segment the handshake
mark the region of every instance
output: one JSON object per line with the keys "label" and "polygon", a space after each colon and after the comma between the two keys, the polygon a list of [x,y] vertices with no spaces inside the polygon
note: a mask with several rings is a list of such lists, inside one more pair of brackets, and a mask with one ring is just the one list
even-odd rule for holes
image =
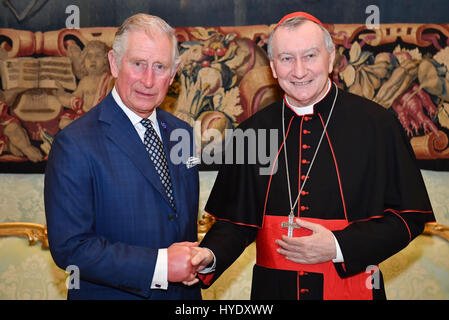
{"label": "handshake", "polygon": [[186,242],[173,243],[167,250],[168,268],[168,274],[167,278],[169,282],[181,282],[186,285],[192,285],[198,282],[197,273],[202,270],[212,262],[214,257],[211,251],[205,248],[198,247],[198,242]]}

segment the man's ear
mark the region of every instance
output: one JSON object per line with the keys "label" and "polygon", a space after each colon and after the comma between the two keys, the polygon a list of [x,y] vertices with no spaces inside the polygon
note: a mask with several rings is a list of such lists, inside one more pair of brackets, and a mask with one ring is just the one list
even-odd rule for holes
{"label": "man's ear", "polygon": [[117,78],[118,76],[119,66],[118,66],[116,58],[115,58],[113,50],[111,49],[108,53],[108,57],[110,68],[111,73],[114,78]]}
{"label": "man's ear", "polygon": [[334,64],[336,53],[335,46],[333,50],[329,55],[329,68],[328,72],[330,75],[333,71]]}
{"label": "man's ear", "polygon": [[275,66],[274,65],[273,60],[270,60],[270,65],[273,77],[276,79],[277,79],[277,74],[275,70]]}
{"label": "man's ear", "polygon": [[171,76],[169,84],[171,85],[172,84],[177,73],[180,67],[181,63],[178,63],[173,71],[172,75]]}

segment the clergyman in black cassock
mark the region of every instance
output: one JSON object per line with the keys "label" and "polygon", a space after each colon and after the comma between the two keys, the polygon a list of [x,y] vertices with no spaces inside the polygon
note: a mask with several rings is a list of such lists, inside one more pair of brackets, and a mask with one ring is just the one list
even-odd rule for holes
{"label": "clergyman in black cassock", "polygon": [[[256,147],[264,146],[267,151],[272,138],[268,135],[255,135],[257,141],[246,142],[243,149],[236,143],[232,144],[234,159],[221,167],[205,208],[217,220],[199,246],[211,249],[215,257],[214,273],[199,276],[205,285],[210,285],[234,262],[248,245],[256,240],[257,254],[253,273],[251,299],[385,299],[385,292],[382,277],[378,264],[401,250],[423,231],[424,224],[435,220],[427,193],[411,147],[393,114],[376,103],[341,90],[326,77],[319,95],[308,108],[294,108],[292,101],[301,102],[283,81],[282,66],[275,66],[275,75],[286,93],[283,99],[261,110],[238,126],[243,132],[276,129],[278,150],[269,174],[260,174],[267,165],[250,161],[250,152],[260,152]],[[290,247],[284,244],[280,250],[279,240],[286,239],[288,216],[293,205],[293,215],[306,223],[312,223],[310,229],[304,226],[292,229],[292,239],[311,237],[317,225],[331,231],[340,255],[319,263],[300,263],[287,259],[283,249]],[[315,21],[308,16],[298,15],[309,21],[285,31],[297,30]],[[313,84],[306,75],[296,86]],[[237,163],[238,152],[244,152],[244,163]],[[296,74],[304,73],[300,66],[295,69]]]}

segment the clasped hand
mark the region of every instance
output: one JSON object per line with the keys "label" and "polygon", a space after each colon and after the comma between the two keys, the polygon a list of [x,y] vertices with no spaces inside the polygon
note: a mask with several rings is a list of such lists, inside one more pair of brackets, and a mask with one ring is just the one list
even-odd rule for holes
{"label": "clasped hand", "polygon": [[167,277],[169,282],[182,282],[186,285],[192,285],[198,282],[197,273],[203,269],[213,261],[213,255],[209,250],[204,248],[198,247],[198,242],[186,242],[173,243],[167,250],[168,266],[168,275]]}
{"label": "clasped hand", "polygon": [[277,252],[285,256],[287,260],[302,264],[315,264],[330,261],[336,257],[336,247],[334,238],[332,232],[328,229],[321,225],[304,220],[296,219],[296,223],[301,227],[307,228],[313,232],[311,236],[295,237],[288,237],[283,234],[282,238],[274,241],[281,247],[276,250]]}
{"label": "clasped hand", "polygon": [[[297,224],[312,231],[312,235],[301,237],[292,237],[282,236],[282,239],[274,240],[279,246],[277,251],[291,261],[303,264],[315,264],[330,261],[336,257],[336,250],[335,241],[331,231],[321,225],[304,220],[296,219]],[[168,249],[168,282],[181,282],[186,285],[192,285],[198,282],[197,274],[212,262],[214,257],[209,249],[198,247],[198,242],[181,242],[172,244]]]}

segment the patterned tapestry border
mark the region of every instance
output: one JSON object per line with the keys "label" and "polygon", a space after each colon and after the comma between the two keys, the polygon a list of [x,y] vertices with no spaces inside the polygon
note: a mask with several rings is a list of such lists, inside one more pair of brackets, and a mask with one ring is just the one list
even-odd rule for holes
{"label": "patterned tapestry border", "polygon": [[[110,27],[56,30],[42,33],[11,29],[0,29],[0,172],[44,172],[46,160],[54,136],[63,128],[84,114],[105,97],[113,86],[114,81],[109,72],[106,54],[112,43],[116,28]],[[340,88],[375,101],[396,115],[410,141],[421,167],[428,169],[449,170],[449,47],[449,24],[383,24],[377,29],[369,29],[364,25],[327,24],[336,44],[337,56],[332,77]],[[272,26],[256,25],[231,27],[177,27],[182,66],[161,107],[192,125],[198,134],[198,148],[203,148],[209,143],[208,130],[215,129],[224,136],[225,130],[233,128],[254,113],[280,98],[282,93],[272,76],[266,52],[267,41]]]}

